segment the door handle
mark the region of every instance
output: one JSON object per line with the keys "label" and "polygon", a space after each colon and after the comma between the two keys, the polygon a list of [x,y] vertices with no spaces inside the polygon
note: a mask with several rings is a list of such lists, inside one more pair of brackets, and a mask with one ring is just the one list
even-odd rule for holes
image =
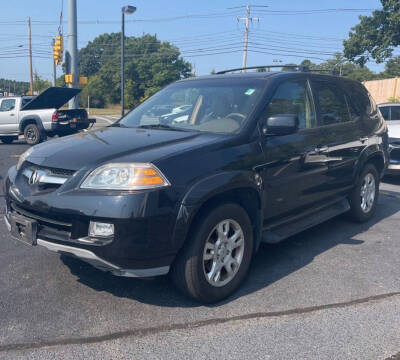
{"label": "door handle", "polygon": [[315,152],[317,153],[321,153],[328,152],[329,149],[328,146],[323,146],[315,148]]}
{"label": "door handle", "polygon": [[10,116],[15,116],[15,114],[10,114]]}
{"label": "door handle", "polygon": [[367,141],[369,138],[367,137],[361,137],[359,140],[363,143]]}

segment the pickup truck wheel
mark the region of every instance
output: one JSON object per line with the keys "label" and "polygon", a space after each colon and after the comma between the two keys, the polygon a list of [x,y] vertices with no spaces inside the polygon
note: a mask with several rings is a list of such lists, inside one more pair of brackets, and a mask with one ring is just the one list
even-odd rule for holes
{"label": "pickup truck wheel", "polygon": [[39,143],[45,139],[45,137],[40,130],[36,124],[29,124],[25,127],[24,131],[24,135],[26,142],[30,145],[35,145]]}
{"label": "pickup truck wheel", "polygon": [[378,172],[373,164],[367,164],[364,168],[360,175],[356,185],[349,198],[351,208],[349,214],[352,219],[358,222],[363,222],[367,221],[375,214],[379,191],[379,181],[380,183]]}
{"label": "pickup truck wheel", "polygon": [[187,295],[204,303],[214,303],[227,297],[239,287],[246,275],[250,264],[253,252],[253,237],[251,223],[247,214],[244,209],[234,203],[229,203],[217,207],[200,218],[191,230],[186,244],[175,260],[171,270],[171,276],[177,287]]}
{"label": "pickup truck wheel", "polygon": [[0,141],[1,139],[2,143],[7,144],[11,144],[15,139],[16,141],[17,137],[11,136],[2,136],[1,138],[0,136]]}

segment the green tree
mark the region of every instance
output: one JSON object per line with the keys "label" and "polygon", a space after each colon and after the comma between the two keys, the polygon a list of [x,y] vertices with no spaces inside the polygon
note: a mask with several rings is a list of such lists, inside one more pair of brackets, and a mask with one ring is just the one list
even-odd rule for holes
{"label": "green tree", "polygon": [[383,77],[388,78],[396,77],[400,76],[400,57],[396,57],[387,61],[385,65],[385,71],[382,73]]}
{"label": "green tree", "polygon": [[44,91],[46,89],[52,86],[51,82],[47,80],[42,79],[38,74],[36,71],[35,71],[33,75],[33,88],[34,92],[40,93]]}
{"label": "green tree", "polygon": [[[139,38],[127,37],[125,41],[125,47],[126,104],[130,107],[135,106],[143,100],[171,82],[191,76],[191,64],[182,59],[178,48],[167,42],[162,42],[154,35],[146,34]],[[80,73],[89,77],[89,83],[87,89],[90,93],[93,100],[92,106],[100,106],[116,104],[120,103],[120,33],[100,35],[91,42],[84,48],[79,51]]]}
{"label": "green tree", "polygon": [[349,39],[344,41],[344,54],[348,60],[354,61],[361,65],[365,65],[371,58],[380,63],[392,56],[393,49],[400,45],[400,0],[381,0],[382,6],[382,10],[375,10],[371,16],[360,16],[360,23],[353,28],[349,34]]}

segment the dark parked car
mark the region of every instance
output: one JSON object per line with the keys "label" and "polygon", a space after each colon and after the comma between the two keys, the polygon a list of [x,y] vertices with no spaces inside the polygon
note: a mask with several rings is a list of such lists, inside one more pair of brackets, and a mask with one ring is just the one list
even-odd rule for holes
{"label": "dark parked car", "polygon": [[[348,79],[293,69],[292,71],[231,74],[227,73],[178,81],[154,95],[115,124],[105,128],[54,140],[35,146],[22,155],[17,165],[11,168],[5,181],[6,207],[5,221],[13,237],[31,245],[39,245],[60,253],[74,255],[101,269],[123,276],[140,277],[170,274],[176,285],[185,293],[203,302],[215,302],[227,297],[238,287],[245,277],[252,259],[262,242],[275,243],[346,211],[356,221],[367,221],[375,213],[380,179],[387,166],[387,129],[383,119],[365,88],[359,83]],[[165,124],[147,116],[166,104],[175,106],[192,105],[188,118],[178,123]]]}

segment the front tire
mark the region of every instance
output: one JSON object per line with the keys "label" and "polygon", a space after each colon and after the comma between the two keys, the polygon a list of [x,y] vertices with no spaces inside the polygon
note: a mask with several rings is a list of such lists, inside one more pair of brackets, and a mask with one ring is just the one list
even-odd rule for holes
{"label": "front tire", "polygon": [[355,188],[353,190],[349,198],[351,208],[349,214],[352,219],[360,223],[368,221],[369,219],[373,217],[376,211],[376,207],[379,193],[379,187],[380,179],[376,167],[372,164],[367,164],[364,168],[360,175]]}
{"label": "front tire", "polygon": [[24,135],[26,142],[30,145],[35,145],[43,141],[46,137],[39,128],[36,124],[29,124],[25,127],[24,131]]}
{"label": "front tire", "polygon": [[171,269],[171,275],[174,282],[179,289],[187,295],[204,303],[214,303],[226,298],[238,288],[246,276],[251,260],[253,252],[253,236],[251,223],[249,217],[241,206],[231,203],[218,206],[201,216],[191,230],[186,244],[177,257]]}

